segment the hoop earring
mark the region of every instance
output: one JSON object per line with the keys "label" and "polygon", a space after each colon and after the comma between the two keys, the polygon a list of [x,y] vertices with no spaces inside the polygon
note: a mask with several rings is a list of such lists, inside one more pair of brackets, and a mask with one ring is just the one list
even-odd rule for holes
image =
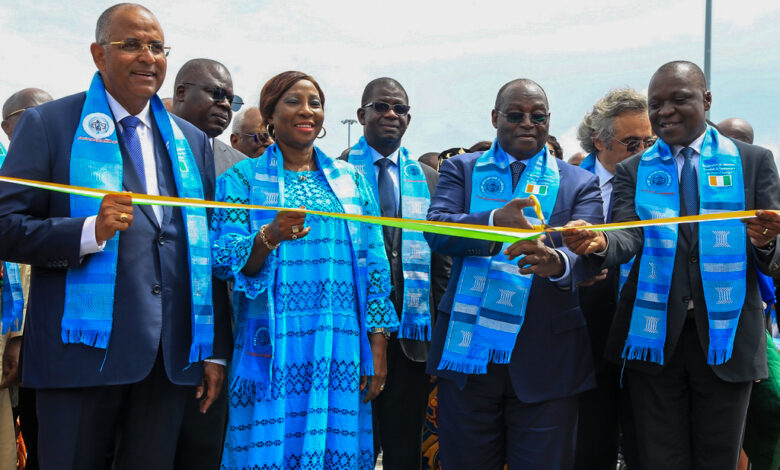
{"label": "hoop earring", "polygon": [[322,135],[318,135],[317,138],[320,139],[324,138],[326,136],[327,132],[324,126],[323,125],[322,130],[323,131]]}
{"label": "hoop earring", "polygon": [[273,125],[267,124],[266,127],[266,131],[275,141],[275,129]]}

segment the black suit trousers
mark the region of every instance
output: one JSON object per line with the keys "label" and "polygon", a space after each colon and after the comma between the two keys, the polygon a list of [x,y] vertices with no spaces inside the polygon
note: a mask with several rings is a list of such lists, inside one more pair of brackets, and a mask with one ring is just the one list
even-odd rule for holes
{"label": "black suit trousers", "polygon": [[132,384],[62,389],[37,389],[37,410],[39,418],[39,439],[38,444],[40,468],[44,470],[170,470],[173,466],[176,442],[187,397],[194,394],[194,387],[172,384],[166,374],[160,352],[149,375],[140,382]]}
{"label": "black suit trousers", "polygon": [[694,319],[687,319],[680,340],[669,362],[660,373],[653,375],[636,370],[626,370],[638,438],[639,456],[645,469],[657,469],[734,470],[738,462],[752,382],[726,382],[716,376],[708,364],[700,343]]}
{"label": "black suit trousers", "polygon": [[387,354],[388,375],[384,390],[372,403],[372,417],[374,432],[374,449],[376,458],[381,448],[383,452],[383,469],[388,470],[408,470],[421,469],[421,459],[422,430],[426,411],[429,388],[429,381],[424,362],[416,362],[407,358],[396,338],[391,338],[388,343]]}

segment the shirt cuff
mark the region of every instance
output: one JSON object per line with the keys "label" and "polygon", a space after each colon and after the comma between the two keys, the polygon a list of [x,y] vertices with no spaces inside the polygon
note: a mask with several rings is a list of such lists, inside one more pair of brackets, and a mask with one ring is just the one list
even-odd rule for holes
{"label": "shirt cuff", "polygon": [[607,254],[609,242],[609,239],[605,233],[604,237],[605,241],[605,247],[602,251],[594,253],[594,255],[604,258]]}
{"label": "shirt cuff", "polygon": [[488,225],[491,226],[495,225],[493,223],[494,214],[496,210],[496,209],[492,210],[491,211],[489,217]]}
{"label": "shirt cuff", "polygon": [[205,362],[209,362],[224,366],[226,366],[227,362],[225,359],[220,359],[210,358],[208,359],[204,359]]}
{"label": "shirt cuff", "polygon": [[95,232],[96,216],[90,216],[85,219],[82,229],[80,244],[80,257],[95,253],[100,252],[105,248],[106,242],[99,243],[97,242]]}
{"label": "shirt cuff", "polygon": [[568,256],[561,251],[556,249],[560,256],[563,260],[565,265],[565,269],[563,273],[560,277],[549,277],[550,281],[557,282],[567,278],[570,273],[570,266]]}

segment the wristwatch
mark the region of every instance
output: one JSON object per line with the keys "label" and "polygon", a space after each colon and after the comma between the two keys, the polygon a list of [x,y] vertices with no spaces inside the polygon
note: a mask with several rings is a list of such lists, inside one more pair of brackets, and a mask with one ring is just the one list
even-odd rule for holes
{"label": "wristwatch", "polygon": [[382,328],[376,327],[378,328],[373,328],[369,330],[370,334],[375,334],[379,333],[383,334],[384,337],[389,340],[391,336],[391,332],[387,328],[381,327]]}

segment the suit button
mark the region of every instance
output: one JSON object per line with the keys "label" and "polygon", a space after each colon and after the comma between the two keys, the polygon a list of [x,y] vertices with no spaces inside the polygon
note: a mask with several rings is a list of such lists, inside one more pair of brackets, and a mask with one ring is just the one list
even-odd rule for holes
{"label": "suit button", "polygon": [[394,258],[398,256],[398,251],[396,250],[392,250],[391,254]]}
{"label": "suit button", "polygon": [[682,298],[682,302],[687,304],[688,303],[689,303],[691,299],[690,296],[683,296]]}
{"label": "suit button", "polygon": [[691,256],[689,260],[690,262],[690,263],[694,264],[698,262],[698,258],[695,256]]}
{"label": "suit button", "polygon": [[152,288],[152,293],[155,295],[160,295],[162,291],[162,287],[158,284],[155,284]]}
{"label": "suit button", "polygon": [[160,236],[158,239],[158,244],[162,246],[163,245],[165,244],[165,240],[163,236]]}

